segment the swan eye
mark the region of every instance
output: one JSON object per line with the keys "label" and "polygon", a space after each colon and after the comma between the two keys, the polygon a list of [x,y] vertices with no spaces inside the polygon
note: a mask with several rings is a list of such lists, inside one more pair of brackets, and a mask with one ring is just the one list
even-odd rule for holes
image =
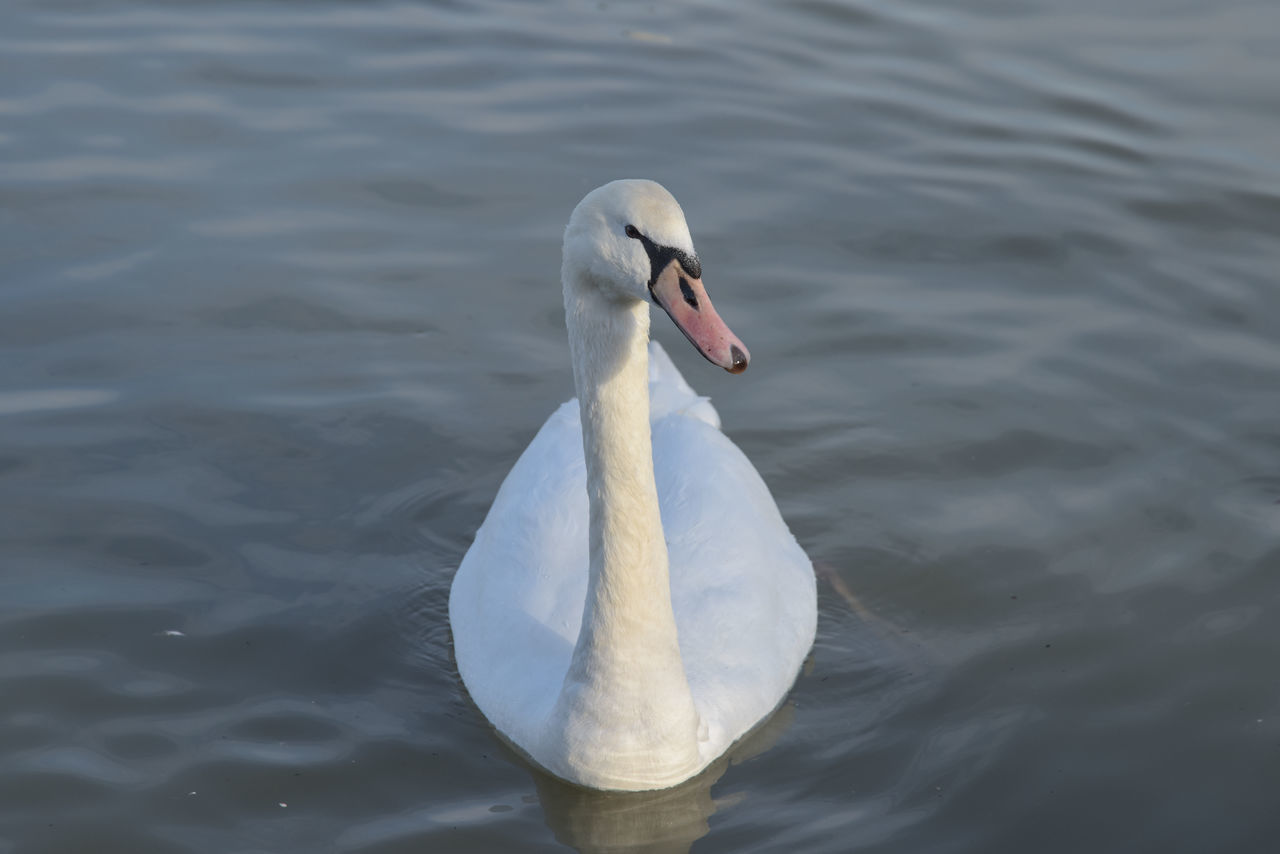
{"label": "swan eye", "polygon": [[641,237],[640,232],[632,225],[629,224],[625,226],[624,232],[629,238],[638,239]]}

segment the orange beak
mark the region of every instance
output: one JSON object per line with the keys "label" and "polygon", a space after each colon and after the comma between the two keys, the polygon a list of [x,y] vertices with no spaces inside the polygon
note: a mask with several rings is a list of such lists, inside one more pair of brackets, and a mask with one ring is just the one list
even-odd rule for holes
{"label": "orange beak", "polygon": [[749,354],[746,348],[721,319],[712,304],[700,279],[688,275],[678,259],[672,258],[649,287],[653,300],[660,305],[689,340],[708,360],[734,374],[745,371],[749,362]]}

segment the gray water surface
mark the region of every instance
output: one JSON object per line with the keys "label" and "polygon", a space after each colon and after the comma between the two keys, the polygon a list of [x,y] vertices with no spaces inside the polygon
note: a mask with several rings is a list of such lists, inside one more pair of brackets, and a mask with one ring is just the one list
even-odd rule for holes
{"label": "gray water surface", "polygon": [[[0,852],[14,852],[917,852],[1266,852],[1280,839],[1280,295],[1280,7],[1273,0],[1024,2],[343,3],[15,0],[0,10]],[[638,796],[596,795],[551,781],[508,752],[468,700],[453,665],[445,605],[451,576],[508,468],[572,386],[558,285],[560,232],[582,194],[615,177],[654,177],[682,200],[718,310],[752,350],[752,369],[735,378],[706,364],[660,314],[655,333],[763,475],[820,575],[819,641],[785,708],[726,762],[679,789]]]}

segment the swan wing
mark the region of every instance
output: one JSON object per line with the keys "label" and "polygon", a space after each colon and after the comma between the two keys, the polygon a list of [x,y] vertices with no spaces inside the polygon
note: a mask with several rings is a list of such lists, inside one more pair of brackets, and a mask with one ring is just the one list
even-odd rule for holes
{"label": "swan wing", "polygon": [[469,692],[486,717],[515,744],[532,753],[543,724],[557,699],[580,628],[588,571],[588,505],[582,441],[577,399],[566,402],[549,418],[509,472],[457,572],[451,590],[449,608],[457,666]]}
{"label": "swan wing", "polygon": [[763,480],[742,451],[722,433],[696,418],[674,413],[654,423],[655,474],[670,559],[671,588],[682,659],[696,707],[709,732],[700,752],[719,755],[782,702],[812,645],[816,629],[816,584],[811,562],[791,534]]}
{"label": "swan wing", "polygon": [[649,346],[649,384],[651,421],[657,421],[671,414],[684,414],[698,419],[719,430],[721,423],[718,413],[706,397],[698,395],[689,385],[680,373],[669,356],[657,341],[650,341]]}

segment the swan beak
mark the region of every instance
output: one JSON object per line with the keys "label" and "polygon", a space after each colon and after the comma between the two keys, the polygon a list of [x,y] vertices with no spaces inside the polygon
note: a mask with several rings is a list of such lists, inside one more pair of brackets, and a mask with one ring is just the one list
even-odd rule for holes
{"label": "swan beak", "polygon": [[749,362],[749,352],[718,315],[707,294],[701,279],[689,275],[678,260],[672,259],[648,287],[655,302],[664,309],[677,326],[706,359],[734,374],[745,372]]}

